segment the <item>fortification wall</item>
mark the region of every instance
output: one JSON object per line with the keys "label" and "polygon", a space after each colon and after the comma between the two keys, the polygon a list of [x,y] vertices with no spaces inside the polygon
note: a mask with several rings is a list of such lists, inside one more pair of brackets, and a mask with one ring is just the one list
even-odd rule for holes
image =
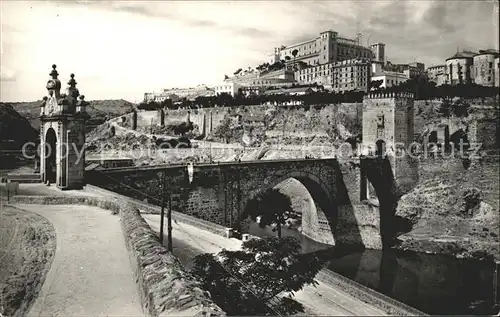
{"label": "fortification wall", "polygon": [[[165,125],[178,124],[185,121],[189,114],[191,122],[199,127],[200,133],[205,132],[205,136],[214,131],[222,122],[227,114],[233,118],[241,116],[241,121],[246,125],[263,127],[266,119],[268,123],[264,133],[269,137],[283,136],[283,132],[290,137],[310,137],[311,135],[326,136],[326,131],[334,125],[352,125],[361,124],[362,116],[362,103],[343,103],[334,104],[307,106],[290,106],[256,105],[233,107],[220,107],[197,109],[187,109],[165,110]],[[138,127],[160,124],[159,111],[138,111]]]}

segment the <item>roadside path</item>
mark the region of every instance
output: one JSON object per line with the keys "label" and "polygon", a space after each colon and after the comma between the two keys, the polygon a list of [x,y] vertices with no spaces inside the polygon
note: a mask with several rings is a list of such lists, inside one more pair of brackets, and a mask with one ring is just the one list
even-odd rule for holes
{"label": "roadside path", "polygon": [[[295,293],[295,299],[305,306],[307,315],[340,316],[361,316],[365,315],[376,316],[387,316],[388,314],[357,299],[339,289],[336,289],[320,281],[316,287],[310,285],[305,287],[300,291]],[[228,239],[223,237],[187,224],[172,222],[173,252],[188,269],[194,256],[204,253],[217,253],[224,248],[230,250],[236,250],[241,248],[241,240],[232,238]],[[160,224],[160,216],[151,214],[141,214],[154,231],[159,232]],[[166,222],[165,220],[164,243],[166,245],[167,238]]]}
{"label": "roadside path", "polygon": [[48,219],[54,226],[56,231],[57,247],[54,259],[38,297],[27,316],[144,316],[127,252],[120,224],[120,218],[109,211],[95,207],[75,205],[37,205],[17,204],[17,208],[36,213]]}

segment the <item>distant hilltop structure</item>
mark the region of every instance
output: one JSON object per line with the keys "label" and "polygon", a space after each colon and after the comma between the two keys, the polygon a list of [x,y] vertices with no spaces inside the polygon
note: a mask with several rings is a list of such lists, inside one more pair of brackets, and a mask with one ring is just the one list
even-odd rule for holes
{"label": "distant hilltop structure", "polygon": [[478,52],[468,51],[458,51],[452,56],[446,59],[444,64],[432,66],[427,69],[429,79],[438,85],[447,84],[453,85],[471,83],[475,83],[479,85],[490,87],[499,87],[500,82],[499,79],[500,54],[499,50],[487,49]]}
{"label": "distant hilltop structure", "polygon": [[201,96],[211,96],[215,95],[214,89],[210,88],[205,85],[197,85],[199,86],[188,88],[172,88],[164,89],[158,93],[152,92],[144,94],[144,102],[148,102],[152,101],[157,102],[162,102],[166,100],[166,99],[170,99],[175,102],[181,99],[185,98],[189,100],[193,100]]}
{"label": "distant hilltop structure", "polygon": [[[310,66],[319,65],[356,58],[366,58],[373,59],[377,56],[371,49],[360,45],[359,41],[339,36],[338,33],[332,30],[328,30],[320,33],[319,37],[287,46],[282,46],[274,48],[274,52],[269,57],[269,63],[272,64],[282,60],[286,60],[290,59],[294,64],[300,61]],[[383,59],[383,50],[381,56]]]}
{"label": "distant hilltop structure", "polygon": [[340,36],[336,31],[328,30],[320,33],[318,37],[292,45],[275,47],[273,53],[268,56],[268,60],[256,67],[239,68],[230,76],[224,75],[224,79],[218,84],[210,88],[204,85],[191,88],[179,88],[165,89],[158,93],[145,93],[144,101],[164,102],[167,98],[175,102],[183,98],[193,100],[201,96],[211,96],[224,94],[249,96],[262,94],[267,90],[273,89],[278,91],[296,85],[319,85],[328,90],[337,92],[358,91],[366,92],[380,88],[388,88],[399,85],[410,79],[435,81],[436,85],[448,84],[473,83],[485,86],[499,86],[499,51],[490,49],[477,52],[461,51],[446,59],[445,64],[432,66],[426,69],[424,63],[416,61],[397,64],[391,63],[388,59],[385,44],[380,42],[362,45],[359,33],[357,40]]}

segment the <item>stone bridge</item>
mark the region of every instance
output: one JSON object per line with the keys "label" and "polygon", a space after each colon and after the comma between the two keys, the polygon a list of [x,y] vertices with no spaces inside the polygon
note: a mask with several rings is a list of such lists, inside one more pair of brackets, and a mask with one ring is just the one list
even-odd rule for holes
{"label": "stone bridge", "polygon": [[[381,184],[380,188],[375,187],[378,197],[389,197],[392,174],[382,182],[377,181],[376,169],[370,168],[371,173],[362,172],[363,160],[357,159],[342,162],[336,159],[304,159],[296,160],[253,161],[210,164],[148,166],[87,171],[85,175],[86,182],[125,195],[160,205],[162,197],[172,195],[172,209],[231,228],[237,228],[244,232],[248,230],[248,217],[244,212],[246,204],[259,193],[269,188],[273,188],[291,177],[301,183],[312,199],[313,203],[302,211],[302,233],[314,240],[332,245],[347,244],[361,244],[368,248],[381,249],[382,243],[380,226],[381,218],[393,215],[393,211],[379,211],[378,203],[370,204],[368,191],[369,183],[365,180],[372,178],[371,184]],[[164,196],[161,187],[163,174],[165,174],[167,186]]]}

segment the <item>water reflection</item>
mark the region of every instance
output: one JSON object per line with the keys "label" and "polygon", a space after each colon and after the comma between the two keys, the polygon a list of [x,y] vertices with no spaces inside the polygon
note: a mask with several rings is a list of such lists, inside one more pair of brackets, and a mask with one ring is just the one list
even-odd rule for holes
{"label": "water reflection", "polygon": [[[367,250],[359,252],[341,252],[332,247],[332,256],[327,268],[382,293],[429,314],[493,314],[499,312],[493,310],[493,282],[494,270],[493,263],[481,261],[457,259],[448,256],[390,250],[383,251]],[[295,229],[282,228],[282,236],[293,236],[300,240],[304,252],[308,253],[331,247],[314,241],[302,235]],[[250,233],[257,236],[277,236],[269,227],[262,229],[254,222],[250,227]]]}
{"label": "water reflection", "polygon": [[[291,229],[283,227],[281,231],[283,237],[287,236],[291,236],[296,238],[301,242],[302,252],[307,253],[313,252],[324,249],[333,247],[328,245],[323,244],[310,239],[303,235],[296,229]],[[255,236],[262,237],[277,236],[277,232],[273,232],[271,227],[260,228],[256,222],[250,222],[249,233]]]}

